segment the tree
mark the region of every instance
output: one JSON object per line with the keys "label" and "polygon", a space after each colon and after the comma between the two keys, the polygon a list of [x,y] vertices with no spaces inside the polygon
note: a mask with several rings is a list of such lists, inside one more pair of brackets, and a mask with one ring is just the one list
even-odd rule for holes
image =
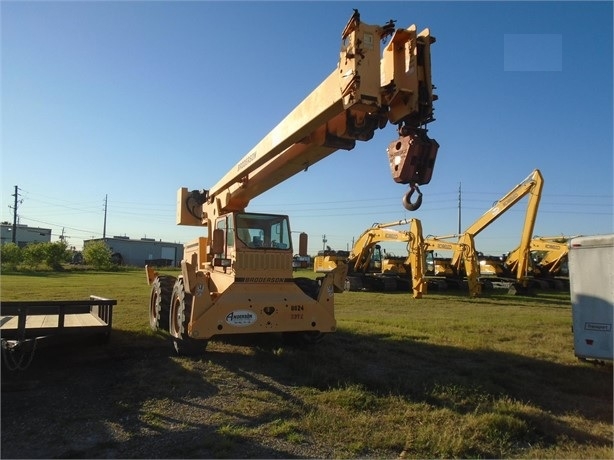
{"label": "tree", "polygon": [[47,265],[55,271],[62,270],[63,266],[61,265],[70,261],[70,254],[66,242],[62,241],[59,241],[51,243],[44,243],[45,255],[44,259]]}
{"label": "tree", "polygon": [[26,246],[22,249],[22,261],[27,268],[34,269],[38,268],[41,264],[45,262],[46,258],[46,252],[45,243],[37,242],[26,244]]}
{"label": "tree", "polygon": [[112,265],[111,256],[112,254],[110,248],[106,245],[104,241],[91,241],[84,245],[83,254],[86,264],[91,265],[97,269],[109,269]]}
{"label": "tree", "polygon": [[0,262],[3,268],[8,269],[15,270],[22,261],[22,252],[18,245],[14,243],[10,242],[0,246]]}

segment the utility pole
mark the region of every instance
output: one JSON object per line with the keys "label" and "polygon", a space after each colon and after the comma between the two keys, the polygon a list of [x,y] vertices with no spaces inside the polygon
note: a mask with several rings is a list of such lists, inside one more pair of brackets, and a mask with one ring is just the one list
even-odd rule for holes
{"label": "utility pole", "polygon": [[17,224],[17,220],[18,198],[19,194],[18,191],[18,187],[16,184],[14,187],[14,194],[11,196],[14,196],[13,219],[13,221],[12,242],[16,244]]}
{"label": "utility pole", "polygon": [[103,234],[103,239],[107,238],[106,237],[106,231],[107,213],[107,201],[108,195],[105,195],[104,206],[104,215]]}
{"label": "utility pole", "polygon": [[458,233],[460,236],[461,232],[461,184],[459,181],[458,198]]}

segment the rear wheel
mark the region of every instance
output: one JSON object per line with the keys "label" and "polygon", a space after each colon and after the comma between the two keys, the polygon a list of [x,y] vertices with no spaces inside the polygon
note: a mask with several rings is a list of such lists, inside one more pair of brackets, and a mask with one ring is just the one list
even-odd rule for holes
{"label": "rear wheel", "polygon": [[314,280],[304,277],[298,277],[293,280],[297,285],[305,294],[314,299],[317,299],[318,297],[320,287],[318,281]]}
{"label": "rear wheel", "polygon": [[159,329],[162,330],[167,330],[169,326],[169,313],[175,277],[163,275],[155,277],[151,290],[149,312],[149,321],[151,329],[155,331]]}
{"label": "rear wheel", "polygon": [[284,332],[282,336],[284,343],[294,346],[311,346],[321,342],[325,334],[318,331],[301,331],[299,332]]}
{"label": "rear wheel", "polygon": [[177,279],[174,285],[171,300],[169,314],[169,332],[173,339],[174,350],[180,355],[194,355],[202,353],[206,347],[207,341],[193,339],[188,334],[188,324],[190,320],[192,304],[192,295],[185,291],[183,279]]}

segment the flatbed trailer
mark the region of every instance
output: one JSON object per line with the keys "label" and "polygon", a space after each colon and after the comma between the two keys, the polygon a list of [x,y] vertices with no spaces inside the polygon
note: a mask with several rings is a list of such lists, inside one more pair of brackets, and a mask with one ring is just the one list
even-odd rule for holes
{"label": "flatbed trailer", "polygon": [[79,337],[94,337],[97,343],[107,343],[110,337],[112,326],[113,307],[117,304],[116,300],[91,295],[87,300],[44,300],[22,301],[0,301],[0,338],[4,362],[15,363],[15,355],[19,355],[21,361],[23,356],[28,353],[32,355],[37,347]]}

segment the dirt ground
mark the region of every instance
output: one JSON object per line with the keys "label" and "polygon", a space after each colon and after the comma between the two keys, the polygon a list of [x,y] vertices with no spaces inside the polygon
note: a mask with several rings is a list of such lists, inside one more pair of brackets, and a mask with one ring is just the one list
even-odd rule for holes
{"label": "dirt ground", "polygon": [[[317,458],[330,458],[335,456],[327,447],[305,440],[299,443],[289,442],[275,436],[250,437],[221,435],[219,429],[220,420],[241,420],[241,414],[232,414],[233,401],[237,391],[260,388],[292,397],[292,386],[268,375],[259,374],[250,361],[250,357],[207,350],[207,359],[190,360],[188,371],[178,368],[177,361],[168,343],[161,341],[159,346],[144,349],[130,348],[128,352],[117,348],[94,346],[73,347],[57,346],[37,350],[31,365],[26,370],[9,372],[5,366],[2,371],[1,416],[1,458]],[[203,378],[212,362],[231,372],[233,378],[217,379],[214,384]],[[253,425],[265,421],[252,420]]]}

